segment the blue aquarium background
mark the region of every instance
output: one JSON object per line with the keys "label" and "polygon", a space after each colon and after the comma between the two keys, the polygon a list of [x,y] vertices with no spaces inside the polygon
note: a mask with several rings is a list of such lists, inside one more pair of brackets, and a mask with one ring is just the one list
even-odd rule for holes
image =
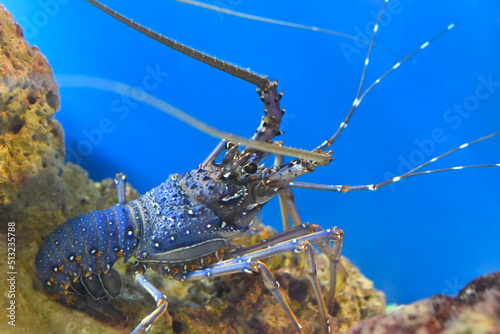
{"label": "blue aquarium background", "polygon": [[[56,0],[2,0],[24,30],[26,39],[48,58],[60,86],[61,109],[56,117],[66,130],[67,160],[82,165],[94,180],[112,177],[118,172],[126,173],[131,184],[142,193],[159,184],[170,174],[194,169],[211,151],[218,141],[157,110],[130,99],[92,87],[101,79],[124,83],[143,89],[207,123],[234,134],[250,137],[261,120],[263,107],[252,85],[177,53],[121,24],[84,1]],[[393,52],[373,49],[366,78],[369,85],[401,58],[394,54],[406,55],[454,22],[462,22],[382,81],[361,104],[348,127],[333,147],[336,161],[300,179],[312,182],[355,185],[380,182],[408,170],[408,166],[426,160],[476,138],[500,130],[500,2],[493,0],[479,2],[448,0],[436,1],[393,1],[375,42]],[[303,219],[325,227],[338,226],[346,232],[344,252],[376,286],[387,294],[388,302],[406,303],[438,293],[456,294],[463,285],[479,275],[500,270],[500,168],[482,168],[415,177],[377,191],[341,194],[309,190],[295,190],[296,200]],[[356,93],[367,50],[365,45],[335,36],[237,18],[171,1],[140,1],[106,0],[105,4],[137,22],[195,48],[279,80],[279,88],[285,91],[281,105],[287,107],[280,138],[286,145],[311,149],[333,133],[351,106]],[[370,30],[383,1],[266,1],[214,0],[207,3],[254,15],[324,28],[362,37]],[[435,168],[500,162],[500,138],[495,138],[458,152],[430,166]],[[274,200],[263,211],[263,221],[282,231],[278,202]]]}

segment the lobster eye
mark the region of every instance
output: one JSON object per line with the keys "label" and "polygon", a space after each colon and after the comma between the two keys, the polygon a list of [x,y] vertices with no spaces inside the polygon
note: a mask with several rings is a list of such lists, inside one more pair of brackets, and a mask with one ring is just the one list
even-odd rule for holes
{"label": "lobster eye", "polygon": [[257,170],[258,168],[256,164],[252,162],[251,162],[246,165],[245,165],[243,169],[245,173],[250,174],[254,174]]}

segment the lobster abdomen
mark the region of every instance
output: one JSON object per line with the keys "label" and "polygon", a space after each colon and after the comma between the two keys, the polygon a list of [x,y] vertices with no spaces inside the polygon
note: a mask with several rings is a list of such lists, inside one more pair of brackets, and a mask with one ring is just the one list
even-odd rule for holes
{"label": "lobster abdomen", "polygon": [[122,256],[126,262],[137,247],[138,240],[134,233],[134,219],[130,208],[125,205],[116,205],[108,209],[94,211],[69,219],[46,237],[40,247],[35,260],[37,275],[42,282],[47,292],[52,296],[69,294],[67,292],[76,292],[80,294],[88,293],[98,300],[108,294],[115,295],[118,288],[112,288],[117,278],[115,275],[107,275],[115,262]]}

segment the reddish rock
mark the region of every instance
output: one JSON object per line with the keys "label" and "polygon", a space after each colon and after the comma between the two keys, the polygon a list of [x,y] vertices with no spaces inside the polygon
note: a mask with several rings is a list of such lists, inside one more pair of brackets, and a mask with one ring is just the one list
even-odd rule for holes
{"label": "reddish rock", "polygon": [[351,329],[350,333],[354,334],[377,333],[462,333],[482,333],[495,334],[500,333],[500,271],[492,274],[482,276],[472,281],[463,288],[455,298],[442,295],[437,295],[396,309],[388,314],[371,318],[360,323]]}

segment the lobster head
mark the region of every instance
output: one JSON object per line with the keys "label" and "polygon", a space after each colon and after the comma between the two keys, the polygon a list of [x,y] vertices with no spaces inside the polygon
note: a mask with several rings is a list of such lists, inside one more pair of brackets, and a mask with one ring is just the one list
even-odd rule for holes
{"label": "lobster head", "polygon": [[211,162],[181,175],[171,175],[166,181],[133,202],[142,222],[141,231],[136,235],[141,235],[136,257],[139,261],[169,263],[184,262],[205,256],[222,248],[233,239],[249,229],[252,223],[264,205],[268,202],[285,186],[291,181],[302,174],[313,171],[317,163],[308,160],[298,159],[282,166],[267,167],[256,164],[260,161],[253,153],[240,153],[237,145],[228,142],[227,151],[220,163]]}

